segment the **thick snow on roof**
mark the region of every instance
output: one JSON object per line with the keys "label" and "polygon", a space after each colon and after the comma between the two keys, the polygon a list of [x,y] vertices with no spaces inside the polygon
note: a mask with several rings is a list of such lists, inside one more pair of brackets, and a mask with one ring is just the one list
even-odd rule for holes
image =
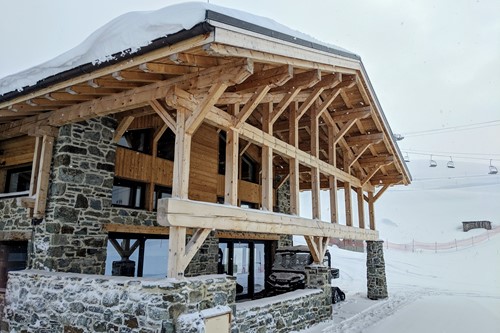
{"label": "thick snow on roof", "polygon": [[99,64],[113,59],[113,55],[121,53],[133,53],[143,47],[148,45],[155,40],[173,34],[182,30],[189,30],[197,24],[206,21],[206,11],[210,10],[275,31],[318,44],[346,52],[350,52],[336,46],[323,43],[303,33],[289,28],[270,19],[241,11],[200,2],[190,2],[170,6],[154,11],[132,12],[122,15],[111,21],[93,33],[79,45],[51,60],[29,69],[6,77],[0,80],[0,95],[15,91],[21,91],[26,87],[35,85],[39,81],[46,78],[75,68],[88,63]]}

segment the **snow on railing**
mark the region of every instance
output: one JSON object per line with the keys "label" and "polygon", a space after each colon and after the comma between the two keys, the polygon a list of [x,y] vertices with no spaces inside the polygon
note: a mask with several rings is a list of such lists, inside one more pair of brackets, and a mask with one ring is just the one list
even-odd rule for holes
{"label": "snow on railing", "polygon": [[435,242],[431,243],[427,242],[421,242],[413,240],[412,242],[408,243],[395,243],[385,240],[384,247],[387,249],[393,249],[403,251],[411,251],[413,252],[422,250],[427,251],[433,251],[435,252],[445,250],[456,250],[477,245],[488,240],[492,237],[500,233],[500,226],[496,226],[482,234],[477,236],[473,236],[469,238],[450,241],[451,242]]}

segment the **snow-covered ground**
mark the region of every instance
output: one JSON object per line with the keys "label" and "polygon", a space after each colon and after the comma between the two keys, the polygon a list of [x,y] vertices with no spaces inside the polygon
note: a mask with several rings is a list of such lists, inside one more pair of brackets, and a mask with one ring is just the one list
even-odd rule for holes
{"label": "snow-covered ground", "polygon": [[[333,282],[346,292],[346,300],[334,306],[333,319],[300,333],[340,332],[386,333],[391,332],[492,332],[500,332],[500,232],[495,235],[490,231],[490,239],[470,247],[441,251],[402,251],[389,249],[385,251],[386,268],[389,298],[385,300],[373,301],[366,298],[366,277],[365,254],[346,251],[334,247],[330,248],[335,265],[340,268],[341,277]],[[415,182],[410,187],[390,189],[377,204],[376,210],[378,227],[381,239],[397,242],[407,242],[413,239],[428,242],[442,242],[478,236],[487,232],[484,228],[463,233],[460,222],[468,220],[491,220],[494,226],[500,226],[500,179],[498,175],[480,176],[485,169],[482,165],[470,165],[462,170],[426,169],[425,162],[417,162],[418,166],[411,169]],[[450,172],[470,174],[461,178],[450,177]],[[437,178],[430,181],[426,178]]]}

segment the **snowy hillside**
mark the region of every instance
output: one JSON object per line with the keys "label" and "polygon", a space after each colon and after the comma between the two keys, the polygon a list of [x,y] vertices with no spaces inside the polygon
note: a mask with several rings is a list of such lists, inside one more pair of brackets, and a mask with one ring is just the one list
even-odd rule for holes
{"label": "snowy hillside", "polygon": [[[366,277],[365,254],[345,251],[334,247],[330,248],[335,265],[340,268],[341,276],[334,283],[346,292],[346,301],[334,306],[333,321],[308,329],[302,333],[333,332],[367,332],[371,333],[394,332],[498,332],[500,324],[500,234],[489,231],[491,239],[465,247],[441,251],[402,251],[390,249],[385,250],[387,280],[390,297],[386,300],[372,301],[366,298]],[[461,222],[468,220],[491,220],[494,226],[500,226],[500,176],[487,174],[487,164],[457,163],[455,169],[445,168],[446,161],[438,161],[438,168],[428,168],[428,161],[413,161],[408,164],[415,180],[409,187],[396,187],[386,192],[378,202],[376,207],[377,225],[382,239],[391,242],[409,242],[415,240],[430,242],[443,242],[485,235],[487,231],[483,229],[472,230],[466,233],[461,230]]]}

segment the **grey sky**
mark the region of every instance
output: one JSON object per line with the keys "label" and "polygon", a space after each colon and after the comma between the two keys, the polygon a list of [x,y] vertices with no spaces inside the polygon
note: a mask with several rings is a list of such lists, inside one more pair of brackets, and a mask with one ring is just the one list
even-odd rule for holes
{"label": "grey sky", "polygon": [[[335,44],[357,53],[361,56],[393,131],[401,133],[500,120],[500,19],[500,1],[470,0],[364,0],[304,1],[266,0],[240,1],[210,0],[213,4],[235,8],[271,18],[294,29],[299,30],[325,42]],[[78,1],[56,0],[17,0],[2,2],[0,13],[0,77],[15,73],[50,59],[75,46],[96,29],[120,14],[135,10],[152,10],[183,1],[151,0],[94,0]],[[401,150],[411,149],[425,151],[464,152],[484,153],[500,162],[500,126],[436,135],[408,138],[400,143]]]}

